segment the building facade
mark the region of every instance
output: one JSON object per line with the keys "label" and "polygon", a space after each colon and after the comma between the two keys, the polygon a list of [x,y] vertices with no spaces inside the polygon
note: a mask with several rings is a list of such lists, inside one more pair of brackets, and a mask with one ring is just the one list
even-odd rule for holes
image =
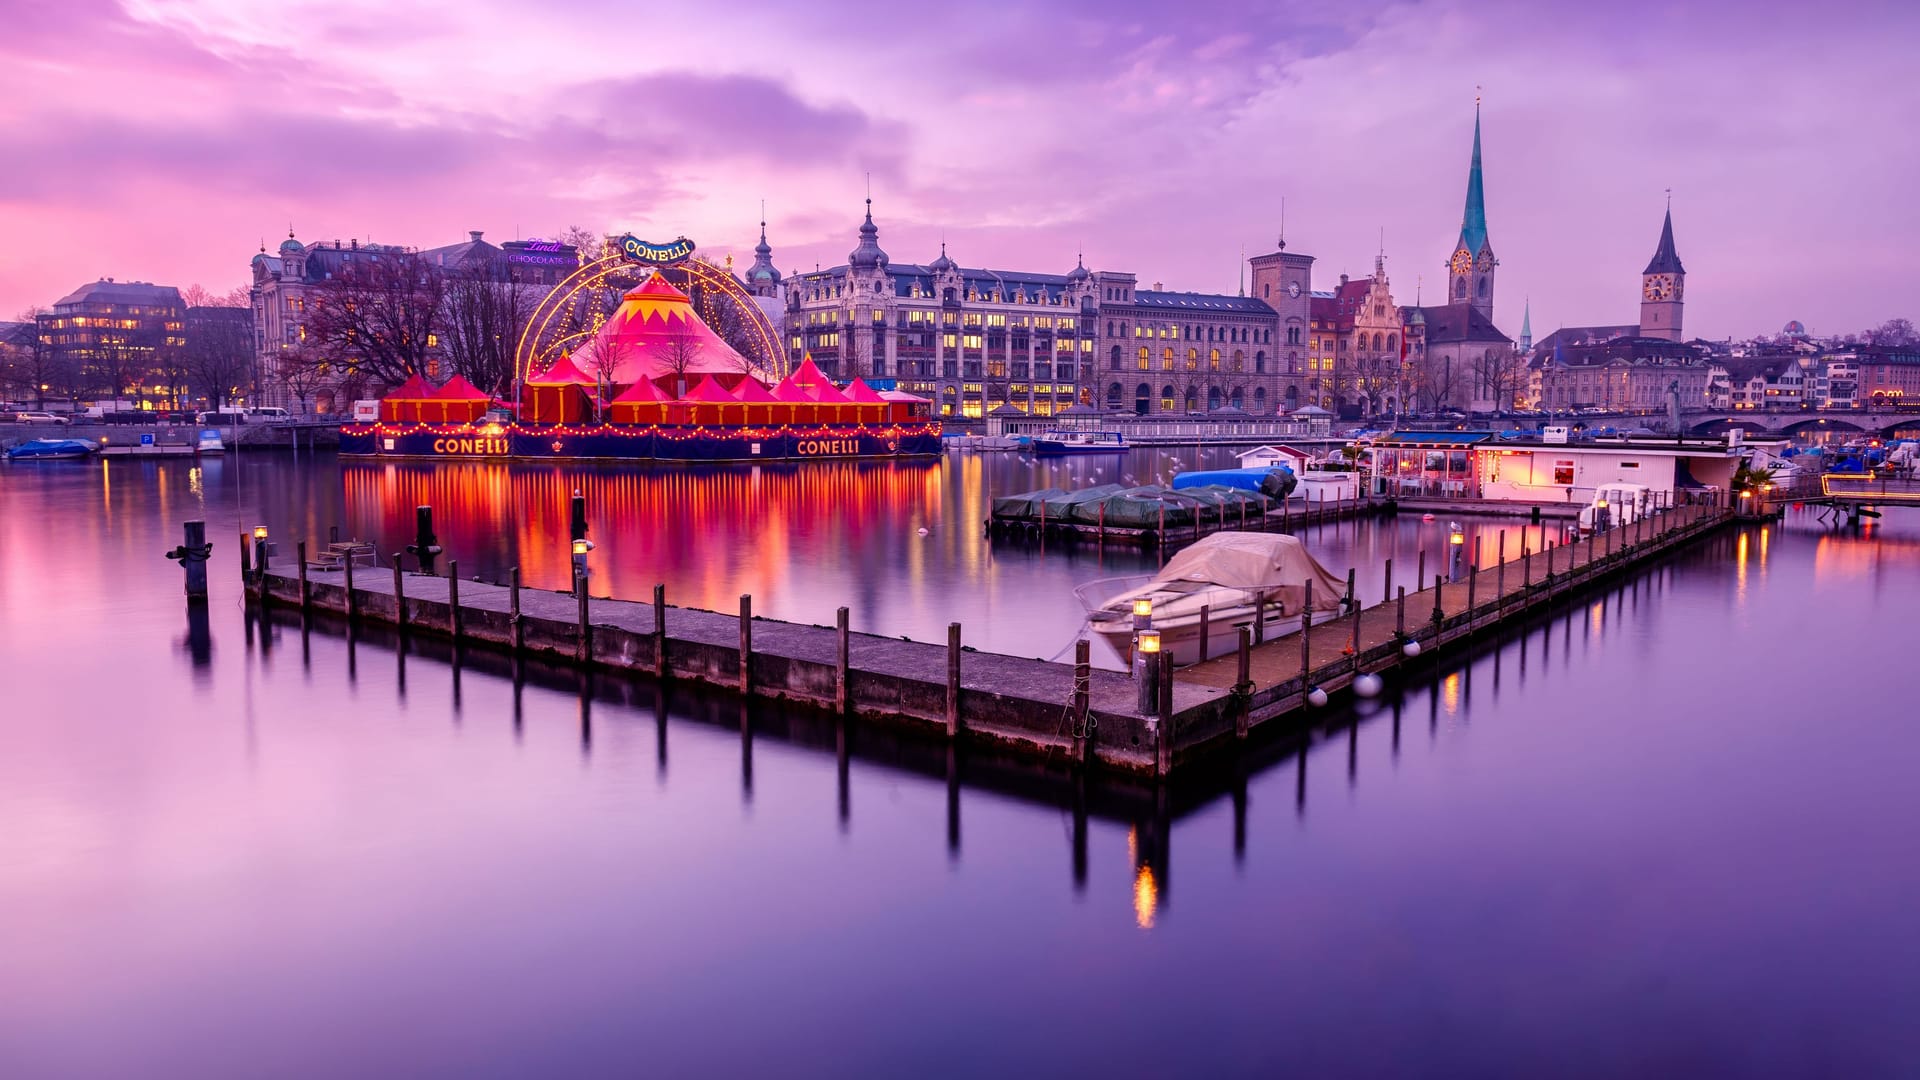
{"label": "building facade", "polygon": [[67,374],[69,394],[131,400],[168,396],[178,391],[157,381],[161,370],[172,366],[186,343],[186,306],[178,288],[143,282],[120,282],[103,279],[83,286],[53,303],[51,310],[37,317],[37,330],[42,343],[56,357]]}
{"label": "building facade", "polygon": [[1249,260],[1254,296],[1141,289],[1133,272],[1089,271],[1082,261],[1064,275],[966,267],[945,251],[926,265],[895,263],[880,245],[870,202],[846,264],[779,279],[764,251],[746,275],[750,290],[786,292],[785,331],[790,361],[811,355],[824,372],[837,379],[868,377],[895,380],[899,388],[931,398],[939,415],[981,417],[1007,406],[1033,415],[1051,415],[1076,404],[1143,413],[1199,413],[1232,407],[1259,415],[1298,402],[1308,343],[1311,257],[1278,250]]}

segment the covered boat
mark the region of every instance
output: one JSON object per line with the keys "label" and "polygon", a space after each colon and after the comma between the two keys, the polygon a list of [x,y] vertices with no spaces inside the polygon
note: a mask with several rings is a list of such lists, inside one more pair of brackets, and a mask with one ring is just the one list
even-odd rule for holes
{"label": "covered boat", "polygon": [[[1237,649],[1237,629],[1263,621],[1267,637],[1298,630],[1311,584],[1313,612],[1333,614],[1343,610],[1344,581],[1319,563],[1296,536],[1281,534],[1226,532],[1206,537],[1173,556],[1159,573],[1146,583],[1089,605],[1089,627],[1130,664],[1134,643],[1133,601],[1143,598],[1152,601],[1151,628],[1161,633],[1162,650],[1171,654],[1176,665],[1187,665]],[[1208,608],[1206,657],[1201,655],[1201,608]]]}
{"label": "covered boat", "polygon": [[992,519],[998,521],[1038,520],[1040,503],[1048,498],[1072,494],[1060,488],[1048,488],[993,499],[991,507]]}
{"label": "covered boat", "polygon": [[84,458],[97,451],[98,446],[89,440],[81,439],[36,439],[23,442],[7,450],[6,457],[10,460],[54,460]]}

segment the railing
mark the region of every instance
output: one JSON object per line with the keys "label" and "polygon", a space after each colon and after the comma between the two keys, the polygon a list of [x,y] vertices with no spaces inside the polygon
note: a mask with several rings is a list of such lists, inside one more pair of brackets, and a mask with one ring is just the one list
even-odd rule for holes
{"label": "railing", "polygon": [[1820,494],[1829,498],[1858,502],[1875,502],[1888,503],[1909,502],[1920,503],[1920,480],[1913,477],[1894,477],[1870,474],[1826,474],[1820,477]]}

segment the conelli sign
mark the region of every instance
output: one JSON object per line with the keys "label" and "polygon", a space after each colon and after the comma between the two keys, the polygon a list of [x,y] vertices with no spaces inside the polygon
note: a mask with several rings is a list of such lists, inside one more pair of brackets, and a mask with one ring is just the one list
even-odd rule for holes
{"label": "conelli sign", "polygon": [[664,244],[646,242],[629,234],[621,237],[618,242],[618,249],[628,260],[651,265],[669,265],[685,261],[695,250],[695,243],[683,237]]}

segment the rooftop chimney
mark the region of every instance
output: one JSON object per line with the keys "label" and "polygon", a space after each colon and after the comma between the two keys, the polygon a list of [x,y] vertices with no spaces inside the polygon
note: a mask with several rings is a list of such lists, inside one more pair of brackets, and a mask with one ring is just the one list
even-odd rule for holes
{"label": "rooftop chimney", "polygon": [[483,230],[469,230],[470,241],[474,243],[482,242]]}

